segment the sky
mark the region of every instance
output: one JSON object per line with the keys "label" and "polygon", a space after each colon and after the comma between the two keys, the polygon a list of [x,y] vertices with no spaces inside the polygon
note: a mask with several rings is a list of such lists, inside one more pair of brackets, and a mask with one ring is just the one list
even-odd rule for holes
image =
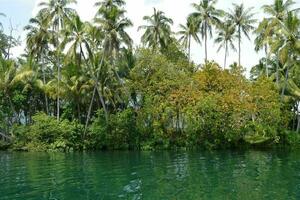
{"label": "sky", "polygon": [[[163,11],[169,17],[174,20],[173,31],[175,32],[179,30],[179,24],[185,24],[186,18],[193,10],[191,6],[192,3],[198,3],[200,0],[125,0],[126,2],[127,17],[132,20],[134,26],[127,30],[136,45],[140,43],[140,39],[143,31],[137,31],[138,26],[143,25],[143,16],[153,14],[153,7]],[[0,0],[0,12],[5,13],[6,17],[0,17],[0,21],[3,23],[5,31],[9,34],[10,27],[13,27],[13,36],[20,36],[22,43],[22,45],[13,49],[13,56],[17,56],[22,53],[25,45],[24,41],[26,33],[22,29],[28,22],[31,17],[35,16],[39,9],[38,5],[41,0]],[[267,4],[272,4],[274,0],[218,0],[216,7],[227,11],[231,8],[233,3],[239,4],[243,2],[246,7],[253,7],[253,12],[256,13],[255,18],[261,20],[264,16],[260,6]],[[251,41],[245,38],[243,39],[242,48],[242,65],[249,71],[251,67],[258,63],[259,59],[263,56],[263,52],[256,53],[254,50],[253,40],[254,36],[251,34]],[[97,9],[93,6],[97,0],[77,0],[78,3],[74,7],[84,21],[90,21],[94,16]],[[208,43],[208,56],[209,60],[214,60],[223,66],[224,58],[224,51],[222,50],[217,53],[218,45],[213,43],[213,39],[210,39]],[[202,63],[204,59],[204,46],[201,46],[193,41],[191,50],[192,58],[196,63]],[[227,63],[230,64],[238,60],[238,53],[230,50]],[[300,0],[294,0],[296,3],[295,7],[300,7]]]}

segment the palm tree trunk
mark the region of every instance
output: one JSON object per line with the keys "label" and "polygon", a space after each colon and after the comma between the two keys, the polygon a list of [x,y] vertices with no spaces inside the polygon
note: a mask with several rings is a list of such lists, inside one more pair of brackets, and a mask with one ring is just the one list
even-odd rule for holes
{"label": "palm tree trunk", "polygon": [[269,46],[265,45],[265,49],[266,59],[266,64],[265,69],[266,67],[266,73],[268,79],[269,77],[269,71],[268,66],[269,58],[268,47]]}
{"label": "palm tree trunk", "polygon": [[[58,73],[57,77],[58,75],[57,91],[57,121],[60,121],[60,83],[61,77],[60,60],[60,53],[57,49],[57,61]],[[57,39],[56,37],[58,44],[60,39],[59,37],[59,33],[61,29],[62,24],[60,23],[60,19],[58,23],[57,34]],[[57,46],[56,48],[58,48]]]}
{"label": "palm tree trunk", "polygon": [[297,122],[298,120],[296,132],[299,133],[300,129],[300,121],[299,108],[299,103],[297,103]]}
{"label": "palm tree trunk", "polygon": [[204,34],[205,40],[205,62],[207,62],[208,55],[207,48],[207,25],[205,22],[205,31],[204,29],[205,33],[205,36]]}
{"label": "palm tree trunk", "polygon": [[[45,86],[46,82],[46,78],[44,66],[45,64],[43,57],[42,58],[42,66],[41,70],[42,68],[43,83]],[[49,113],[48,98],[46,92],[44,96],[45,100],[45,104],[46,112],[48,115]]]}
{"label": "palm tree trunk", "polygon": [[191,36],[189,36],[188,43],[188,57],[190,63],[191,61]]}
{"label": "palm tree trunk", "polygon": [[[96,91],[98,92],[101,103],[105,113],[106,121],[108,121],[108,115],[104,100],[98,88],[99,83],[100,69],[96,77],[93,76],[95,83],[95,84],[91,101],[90,102],[88,113],[86,120],[85,126],[84,135],[86,134],[87,128],[90,118],[92,106],[95,98],[95,95]],[[88,65],[88,62],[82,50],[82,48],[80,45],[81,53],[82,55],[87,65]],[[104,60],[104,55],[103,53],[100,64],[100,68],[101,68]]]}
{"label": "palm tree trunk", "polygon": [[78,98],[77,100],[77,109],[78,119],[81,124],[81,117],[80,104]]}
{"label": "palm tree trunk", "polygon": [[276,58],[277,56],[276,61],[276,83],[278,87],[279,85],[279,53],[277,53],[277,54]]}
{"label": "palm tree trunk", "polygon": [[226,41],[225,48],[225,52],[224,65],[224,71],[226,69],[226,65],[228,50],[228,44]]}
{"label": "palm tree trunk", "polygon": [[96,87],[94,87],[91,101],[89,107],[87,116],[85,125],[84,134],[85,137],[86,133],[88,125],[90,118],[92,107],[95,96],[96,91]]}
{"label": "palm tree trunk", "polygon": [[58,67],[57,65],[58,69],[58,76],[57,91],[57,121],[60,121],[60,82],[61,76],[60,72],[61,74],[60,67],[60,61],[58,61]]}
{"label": "palm tree trunk", "polygon": [[287,67],[285,75],[284,85],[282,89],[281,96],[281,101],[283,101],[283,99],[285,91],[287,85],[288,77],[288,72],[289,72]]}
{"label": "palm tree trunk", "polygon": [[238,64],[239,62],[239,66],[241,66],[241,31],[239,26],[238,31],[238,47],[239,57],[238,60],[239,58]]}

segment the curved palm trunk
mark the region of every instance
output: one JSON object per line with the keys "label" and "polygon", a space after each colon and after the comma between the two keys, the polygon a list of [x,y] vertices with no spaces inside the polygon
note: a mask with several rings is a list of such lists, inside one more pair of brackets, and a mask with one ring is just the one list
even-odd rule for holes
{"label": "curved palm trunk", "polygon": [[[95,84],[91,101],[90,102],[89,108],[86,120],[84,132],[84,137],[86,134],[86,133],[89,121],[90,121],[91,112],[93,104],[95,97],[96,91],[97,91],[99,96],[102,107],[105,113],[105,117],[107,122],[108,120],[108,113],[104,100],[102,93],[100,92],[98,87],[99,83],[100,70],[97,75],[97,77],[93,77],[95,82]],[[82,48],[80,45],[80,50],[83,57],[87,65],[88,65],[88,62],[82,50]],[[100,66],[101,68],[104,60],[104,53],[101,59]]]}
{"label": "curved palm trunk", "polygon": [[228,44],[226,41],[225,47],[225,51],[224,64],[224,71],[226,69],[226,65],[228,50]]}

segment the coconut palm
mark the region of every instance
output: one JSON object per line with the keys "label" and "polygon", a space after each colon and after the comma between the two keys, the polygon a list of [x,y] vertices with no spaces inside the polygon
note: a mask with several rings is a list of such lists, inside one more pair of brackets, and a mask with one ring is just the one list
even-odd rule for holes
{"label": "coconut palm", "polygon": [[[65,36],[63,43],[64,48],[67,52],[66,55],[68,56],[65,58],[73,61],[79,59],[79,61],[80,61],[82,57],[86,59],[85,52],[88,52],[88,57],[91,58],[93,54],[92,53],[90,48],[89,39],[89,35],[87,31],[87,29],[90,25],[90,24],[86,22],[86,23],[82,22],[79,16],[75,15],[71,17],[69,22],[67,23],[66,28],[63,32]],[[79,62],[79,66],[82,63],[80,62]]]}
{"label": "coconut palm", "polygon": [[275,53],[276,52],[278,56],[279,61],[282,66],[285,73],[284,77],[285,77],[284,85],[282,89],[282,98],[284,94],[287,84],[287,82],[289,78],[289,70],[294,67],[299,67],[300,64],[298,58],[300,54],[300,31],[299,29],[300,25],[300,21],[296,14],[292,13],[294,12],[288,11],[286,18],[281,22],[280,20],[277,32],[281,34],[279,35],[271,41],[271,52]]}
{"label": "coconut palm", "polygon": [[[278,27],[279,24],[283,22],[283,20],[287,17],[287,13],[290,11],[292,11],[291,9],[295,2],[291,0],[282,1],[284,0],[274,0],[274,3],[270,5],[265,5],[262,7],[264,11],[268,16],[266,19],[268,21],[268,25],[264,31],[266,36],[270,37],[271,39],[276,33],[276,31],[275,31]],[[276,73],[276,81],[279,86],[279,60],[277,61],[278,63]],[[276,52],[274,53],[279,57]]]}
{"label": "coconut palm", "polygon": [[269,25],[269,19],[268,21],[265,17],[260,23],[258,27],[255,31],[256,37],[254,42],[255,44],[255,51],[257,52],[262,49],[264,49],[265,53],[265,58],[266,56],[265,62],[263,62],[265,65],[265,70],[266,76],[269,77],[269,71],[268,60],[270,60],[269,43],[270,38],[269,33],[267,34],[266,30],[268,29]]}
{"label": "coconut palm", "polygon": [[199,37],[198,36],[198,29],[196,21],[194,18],[188,17],[186,25],[179,24],[181,29],[177,34],[180,36],[179,41],[184,47],[188,52],[188,57],[190,61],[191,53],[191,40],[193,39],[198,43],[200,44],[201,42]]}
{"label": "coconut palm", "polygon": [[[46,57],[49,50],[49,43],[53,38],[54,33],[50,30],[48,30],[48,23],[47,18],[44,17],[44,15],[38,15],[34,18],[31,18],[29,22],[31,23],[25,27],[24,30],[28,32],[26,37],[26,41],[27,47],[29,51],[29,55],[33,58],[36,58],[36,62],[39,63],[40,60],[41,62],[40,66],[41,68],[43,80],[43,84],[46,84],[46,74],[45,69],[46,65],[45,58]],[[45,102],[46,112],[49,113],[48,98],[46,94],[45,95]]]}
{"label": "coconut palm", "polygon": [[207,46],[208,34],[211,38],[212,36],[212,32],[213,26],[218,26],[220,23],[220,17],[222,17],[224,13],[222,10],[216,9],[215,4],[216,6],[217,0],[201,0],[199,4],[193,3],[192,5],[195,10],[191,15],[197,22],[199,26],[199,30],[204,40],[205,50],[205,61],[207,61],[208,57]]}
{"label": "coconut palm", "polygon": [[217,36],[215,40],[215,43],[219,44],[218,51],[217,49],[218,53],[223,47],[224,49],[225,54],[224,61],[224,70],[226,67],[227,56],[229,55],[229,46],[232,50],[236,51],[236,49],[234,43],[235,38],[236,40],[235,30],[234,26],[229,22],[228,21],[218,27],[218,31]]}
{"label": "coconut palm", "polygon": [[49,24],[53,30],[57,33],[55,38],[54,47],[56,48],[57,62],[57,75],[58,79],[57,84],[57,119],[59,122],[60,116],[60,100],[59,91],[60,85],[59,87],[61,72],[60,59],[59,59],[61,52],[59,46],[60,41],[61,43],[60,35],[60,31],[64,28],[65,24],[70,18],[70,16],[76,14],[75,10],[69,7],[71,4],[76,3],[76,0],[49,0],[49,2],[42,2],[38,5],[43,8],[39,11],[40,16],[41,15],[45,15],[47,19],[51,22]]}
{"label": "coconut palm", "polygon": [[274,0],[274,3],[270,5],[265,5],[262,7],[265,13],[271,17],[267,18],[273,22],[273,23],[277,23],[278,21],[282,21],[286,18],[288,10],[289,11],[293,11],[291,10],[292,6],[296,3],[292,0],[285,0],[287,1],[281,0]]}
{"label": "coconut palm", "polygon": [[153,49],[158,48],[162,49],[166,48],[171,41],[171,34],[172,36],[171,25],[173,24],[173,20],[170,18],[166,17],[164,12],[157,10],[154,7],[154,13],[150,16],[145,16],[144,15],[143,20],[147,22],[147,25],[143,25],[138,28],[138,30],[144,29],[145,31],[141,39],[143,44],[144,44]]}
{"label": "coconut palm", "polygon": [[131,48],[132,44],[132,39],[126,31],[127,28],[133,26],[132,22],[125,16],[125,10],[123,10],[121,6],[125,5],[125,2],[121,0],[106,0],[102,2],[96,3],[100,7],[95,18],[95,23],[100,26],[100,28],[103,32],[104,37],[103,41],[103,45],[104,51],[106,55],[111,57],[112,60],[116,58],[120,50],[121,46],[125,45],[126,47]]}
{"label": "coconut palm", "polygon": [[252,7],[248,8],[245,8],[243,4],[237,5],[238,4],[233,4],[233,10],[231,9],[227,16],[229,20],[232,24],[236,26],[237,31],[238,43],[238,64],[241,65],[241,50],[242,34],[244,34],[250,41],[249,32],[253,30],[254,30],[254,26],[253,26],[256,21],[257,20],[252,17],[254,17],[254,13],[252,11],[253,8]]}

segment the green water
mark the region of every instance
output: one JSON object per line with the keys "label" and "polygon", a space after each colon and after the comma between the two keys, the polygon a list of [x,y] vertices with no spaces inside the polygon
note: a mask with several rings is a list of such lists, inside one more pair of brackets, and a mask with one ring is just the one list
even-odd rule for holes
{"label": "green water", "polygon": [[76,153],[65,154],[61,153],[14,153],[0,152],[0,200],[33,199],[66,199],[70,200],[85,199],[95,200],[110,199],[149,199],[153,200],[168,199],[172,200],[199,199],[289,199],[300,199],[300,151],[220,151],[216,152],[116,152]]}

